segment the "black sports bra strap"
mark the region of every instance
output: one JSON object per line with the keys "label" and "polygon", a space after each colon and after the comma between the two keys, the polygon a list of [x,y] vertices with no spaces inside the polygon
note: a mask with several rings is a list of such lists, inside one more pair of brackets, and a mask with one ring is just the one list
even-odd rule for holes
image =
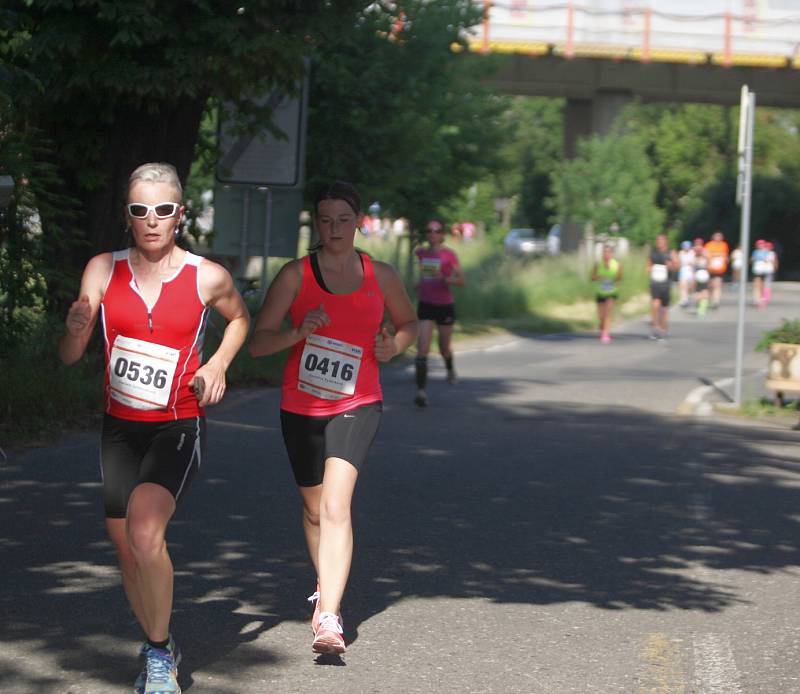
{"label": "black sports bra strap", "polygon": [[319,264],[317,253],[311,253],[309,256],[311,266],[315,279],[320,287],[327,293],[332,293],[326,285],[322,276],[321,270]]}
{"label": "black sports bra strap", "polygon": [[[314,277],[320,288],[327,293],[333,294],[326,285],[323,278],[320,267],[317,253],[315,252],[309,254],[309,259]],[[362,266],[362,270],[364,270],[364,261],[362,253],[358,252],[359,259]]]}

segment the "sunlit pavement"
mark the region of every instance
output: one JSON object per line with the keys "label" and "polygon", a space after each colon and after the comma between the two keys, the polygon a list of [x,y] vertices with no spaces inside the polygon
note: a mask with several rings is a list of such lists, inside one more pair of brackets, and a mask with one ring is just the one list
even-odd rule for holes
{"label": "sunlit pavement", "polygon": [[[357,492],[354,510],[356,557],[343,611],[349,651],[341,661],[316,661],[312,653],[307,598],[315,581],[305,556],[296,493],[281,443],[277,391],[237,391],[210,413],[208,460],[172,525],[169,539],[176,570],[174,633],[185,654],[179,677],[184,691],[221,694],[319,691],[557,693],[590,692],[800,692],[798,609],[800,476],[797,434],[786,427],[724,416],[682,416],[677,413],[693,389],[733,376],[736,305],[729,292],[722,308],[703,319],[674,308],[670,340],[653,343],[644,319],[621,324],[611,345],[602,345],[594,334],[504,338],[494,344],[466,345],[456,356],[459,384],[447,386],[438,356],[431,356],[430,407],[416,408],[411,365],[402,361],[384,371],[386,413]],[[0,690],[8,694],[128,692],[138,671],[137,651],[140,635],[125,605],[110,544],[102,528],[96,431],[41,449],[7,452],[0,492],[2,560]],[[762,331],[795,314],[799,292],[795,285],[781,285],[766,311],[749,310],[745,367],[749,391],[757,393],[767,357],[752,350]]]}

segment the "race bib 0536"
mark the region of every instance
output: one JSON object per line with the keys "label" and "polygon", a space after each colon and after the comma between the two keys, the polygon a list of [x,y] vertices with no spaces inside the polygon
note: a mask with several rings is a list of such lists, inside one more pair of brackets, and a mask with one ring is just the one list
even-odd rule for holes
{"label": "race bib 0536", "polygon": [[111,397],[121,403],[130,407],[143,410],[163,409],[167,405],[180,352],[176,349],[153,343],[118,335],[115,340],[109,359],[109,376]]}

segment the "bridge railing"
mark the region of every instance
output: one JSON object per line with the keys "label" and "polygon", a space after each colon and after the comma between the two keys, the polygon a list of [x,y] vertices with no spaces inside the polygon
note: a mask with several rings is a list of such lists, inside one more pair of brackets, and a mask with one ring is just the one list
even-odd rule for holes
{"label": "bridge railing", "polygon": [[[582,57],[625,58],[645,62],[656,61],[690,63],[712,62],[724,66],[741,65],[800,68],[800,12],[781,11],[764,7],[758,0],[740,0],[742,11],[735,13],[724,9],[729,4],[722,0],[704,0],[700,3],[683,0],[652,0],[646,7],[643,3],[603,0],[553,3],[547,4],[530,0],[482,0],[484,8],[484,22],[471,39],[472,47],[484,52],[505,52],[561,55],[567,58]],[[692,6],[702,7],[703,13],[691,13]],[[688,8],[682,13],[674,11],[675,6]],[[620,7],[607,9],[612,4]]]}

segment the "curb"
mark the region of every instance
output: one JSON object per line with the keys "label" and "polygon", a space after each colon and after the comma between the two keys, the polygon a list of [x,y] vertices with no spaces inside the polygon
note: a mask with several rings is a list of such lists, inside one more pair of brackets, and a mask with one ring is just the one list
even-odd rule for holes
{"label": "curb", "polygon": [[[678,414],[701,417],[707,417],[716,414],[729,414],[728,410],[739,409],[725,390],[733,387],[735,383],[735,377],[728,377],[697,387],[691,390],[676,410]],[[756,372],[743,377],[743,381],[756,380],[761,389],[763,381],[766,376],[766,369],[761,369]],[[755,395],[757,389],[750,388],[751,396]]]}

